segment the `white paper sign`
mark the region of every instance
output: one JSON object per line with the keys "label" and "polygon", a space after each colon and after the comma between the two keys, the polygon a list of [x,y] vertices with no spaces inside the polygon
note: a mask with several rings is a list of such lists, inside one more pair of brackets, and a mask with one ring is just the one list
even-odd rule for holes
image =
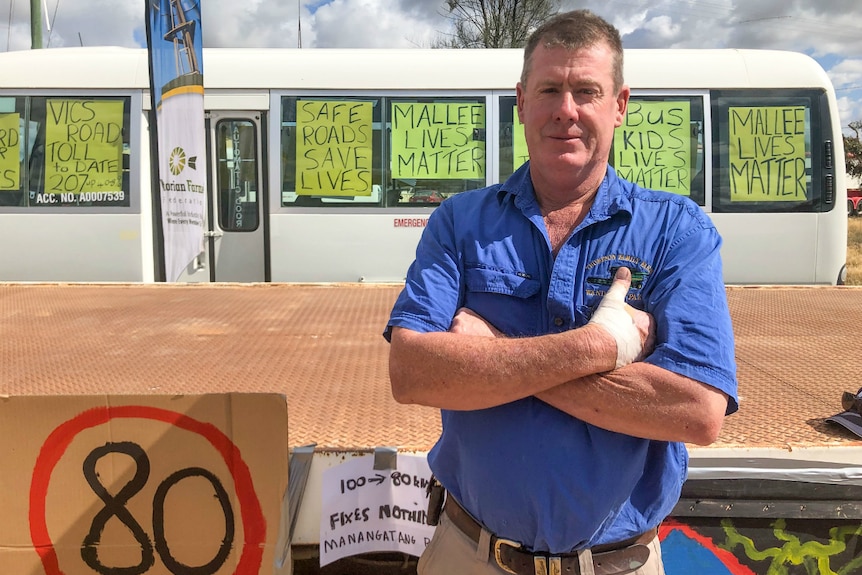
{"label": "white paper sign", "polygon": [[322,482],[322,507],[320,533],[320,565],[324,566],[340,558],[368,552],[393,551],[418,556],[422,553],[433,535],[434,528],[426,524],[428,499],[426,491],[431,473],[425,457],[399,453],[397,457],[397,469],[373,470],[374,456],[370,455],[348,459],[344,464],[324,470]]}

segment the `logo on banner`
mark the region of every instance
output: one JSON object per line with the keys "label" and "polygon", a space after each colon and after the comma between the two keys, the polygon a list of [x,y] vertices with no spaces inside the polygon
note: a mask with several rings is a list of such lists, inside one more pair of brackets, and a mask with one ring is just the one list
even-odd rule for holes
{"label": "logo on banner", "polygon": [[[185,151],[180,147],[175,147],[172,151],[169,160],[170,171],[174,176],[178,176],[184,169],[187,163]],[[194,164],[196,159],[194,156],[188,159],[188,166],[193,169],[196,168]]]}

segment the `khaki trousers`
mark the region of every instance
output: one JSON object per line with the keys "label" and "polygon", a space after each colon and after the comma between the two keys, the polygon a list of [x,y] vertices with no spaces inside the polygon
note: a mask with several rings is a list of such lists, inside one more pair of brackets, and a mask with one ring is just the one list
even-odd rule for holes
{"label": "khaki trousers", "polygon": [[[447,515],[443,513],[431,541],[420,558],[417,567],[418,575],[510,575],[496,564],[490,553],[490,533],[483,529],[478,545],[451,523]],[[657,536],[649,545],[651,553],[648,562],[638,570],[628,572],[632,575],[664,575],[659,538]],[[594,575],[591,553],[587,552],[583,553],[580,559],[581,575]]]}

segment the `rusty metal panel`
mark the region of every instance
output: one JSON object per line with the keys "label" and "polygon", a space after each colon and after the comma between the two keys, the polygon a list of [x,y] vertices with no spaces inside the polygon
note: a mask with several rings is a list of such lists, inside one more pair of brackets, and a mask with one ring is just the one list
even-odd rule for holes
{"label": "rusty metal panel", "polygon": [[825,422],[826,418],[842,411],[840,401],[842,390],[855,391],[862,385],[862,366],[858,352],[862,331],[862,289],[851,287],[731,287],[727,292],[735,332],[741,412],[726,419],[718,446],[771,447],[789,449],[801,447],[862,444],[857,437],[835,425]]}
{"label": "rusty metal panel", "polygon": [[439,433],[439,415],[433,409],[400,405],[391,398],[387,367],[388,344],[381,335],[400,286],[314,286],[263,284],[168,285],[0,284],[0,394],[186,394],[230,391],[282,393],[288,397],[290,446],[316,443],[319,449],[357,449],[387,444],[410,449],[429,449]]}
{"label": "rusty metal panel", "polygon": [[[440,431],[439,413],[435,409],[400,405],[391,398],[387,372],[388,345],[381,334],[401,285],[188,284],[0,284],[0,394],[185,394],[229,391],[282,393],[288,397],[290,446],[316,444],[318,450],[361,450],[383,445],[418,451],[430,450]],[[741,412],[728,417],[716,447],[767,447],[782,448],[862,444],[853,434],[823,421],[840,410],[841,391],[855,391],[862,383],[862,366],[858,344],[862,330],[862,289],[839,287],[729,287],[727,293],[735,330],[741,401]]]}

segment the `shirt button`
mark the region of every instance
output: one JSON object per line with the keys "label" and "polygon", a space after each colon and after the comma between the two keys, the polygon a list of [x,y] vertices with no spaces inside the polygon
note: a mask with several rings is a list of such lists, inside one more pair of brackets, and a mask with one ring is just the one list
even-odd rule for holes
{"label": "shirt button", "polygon": [[558,317],[555,317],[553,321],[555,325],[555,326],[559,327],[563,325],[564,322],[562,318]]}

